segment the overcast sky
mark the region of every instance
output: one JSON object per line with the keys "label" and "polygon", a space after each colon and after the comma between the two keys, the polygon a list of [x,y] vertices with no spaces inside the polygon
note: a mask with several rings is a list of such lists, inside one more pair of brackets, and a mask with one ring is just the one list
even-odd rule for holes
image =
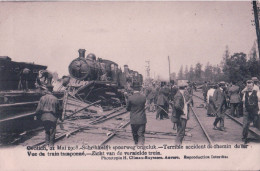
{"label": "overcast sky", "polygon": [[214,64],[218,64],[222,57],[226,45],[228,45],[231,53],[238,52],[250,53],[249,52],[256,38],[255,28],[251,24],[253,19],[252,10],[252,6],[250,2],[25,2],[14,3],[0,2],[0,56],[9,56],[15,61],[34,62],[38,64],[47,65],[50,71],[57,71],[59,75],[68,74],[68,66],[71,61],[78,56],[78,48],[85,48],[87,53],[95,53],[97,57],[108,59],[116,62],[121,66],[128,64],[130,68],[136,70],[140,73],[145,74],[145,61],[150,59],[151,67],[151,75],[159,75],[164,78],[168,78],[168,65],[167,56],[170,56],[172,71],[178,72],[181,65],[194,65],[199,61],[205,66],[207,62]]}

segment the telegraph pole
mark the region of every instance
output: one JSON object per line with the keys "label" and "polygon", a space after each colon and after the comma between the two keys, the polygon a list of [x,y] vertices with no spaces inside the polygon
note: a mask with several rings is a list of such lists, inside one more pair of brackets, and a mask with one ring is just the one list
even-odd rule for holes
{"label": "telegraph pole", "polygon": [[169,71],[169,83],[171,81],[171,77],[170,64],[170,59],[168,55],[168,59]]}
{"label": "telegraph pole", "polygon": [[148,63],[147,64],[146,67],[146,71],[147,79],[150,79],[150,61],[149,60],[144,62]]}
{"label": "telegraph pole", "polygon": [[253,1],[252,5],[253,3],[254,18],[255,23],[256,31],[258,46],[259,60],[260,58],[260,37],[259,22],[258,9],[257,5],[257,1]]}

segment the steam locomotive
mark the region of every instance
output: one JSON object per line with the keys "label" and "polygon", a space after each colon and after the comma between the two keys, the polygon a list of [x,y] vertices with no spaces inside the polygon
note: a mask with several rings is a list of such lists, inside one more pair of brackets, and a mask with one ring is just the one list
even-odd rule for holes
{"label": "steam locomotive", "polygon": [[118,68],[118,64],[112,61],[99,58],[97,60],[95,55],[91,53],[87,55],[86,59],[85,56],[85,49],[80,49],[78,51],[79,53],[79,57],[75,59],[70,63],[69,68],[69,72],[70,76],[78,80],[91,81],[96,80],[94,81],[110,82],[113,84],[115,84],[120,88],[128,86],[133,87],[138,87],[142,85],[143,81],[143,76],[136,71],[130,70],[128,67],[128,65],[124,65],[124,71],[122,72],[121,68]]}
{"label": "steam locomotive", "polygon": [[123,72],[118,66],[118,64],[112,61],[99,58],[97,59],[95,55],[91,53],[85,57],[86,49],[78,49],[79,57],[73,60],[68,67],[69,71],[70,77],[79,82],[83,82],[87,83],[79,88],[74,92],[74,96],[83,101],[87,103],[94,102],[101,99],[101,106],[114,106],[121,105],[124,98],[122,93],[125,89],[129,89],[139,87],[141,87],[143,82],[143,76],[137,72],[129,69],[128,65],[124,65]]}

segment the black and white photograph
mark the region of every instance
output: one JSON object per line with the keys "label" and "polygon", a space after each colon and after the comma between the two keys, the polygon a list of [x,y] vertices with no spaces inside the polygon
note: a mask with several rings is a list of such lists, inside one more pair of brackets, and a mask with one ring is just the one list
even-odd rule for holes
{"label": "black and white photograph", "polygon": [[259,27],[260,7],[259,1],[36,1],[0,1],[0,170],[260,170],[260,31]]}

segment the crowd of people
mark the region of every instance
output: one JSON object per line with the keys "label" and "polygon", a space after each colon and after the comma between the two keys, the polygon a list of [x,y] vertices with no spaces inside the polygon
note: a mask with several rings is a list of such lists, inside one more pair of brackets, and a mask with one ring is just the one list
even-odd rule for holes
{"label": "crowd of people", "polygon": [[[144,141],[145,125],[147,121],[145,114],[146,109],[150,112],[156,112],[155,116],[156,120],[171,119],[173,125],[173,129],[177,129],[176,144],[181,144],[185,134],[186,125],[189,118],[190,108],[193,104],[193,91],[197,91],[192,83],[188,82],[187,85],[178,86],[173,83],[159,82],[152,82],[149,84],[142,87],[142,90],[135,90],[133,98],[128,98],[130,99],[127,104],[127,109],[132,112],[130,119],[138,115],[143,121],[142,126],[138,126],[136,125],[132,128],[135,144],[143,145]],[[248,133],[250,124],[260,129],[260,110],[259,112],[260,104],[260,93],[259,89],[260,81],[255,77],[251,78],[253,79],[247,80],[245,84],[238,84],[235,82],[227,83],[222,81],[214,84],[206,82],[202,86],[202,92],[206,103],[207,115],[209,117],[215,117],[213,124],[213,130],[226,131],[224,122],[225,120],[225,115],[230,108],[230,114],[234,117],[243,117],[243,122],[242,141],[247,144],[248,140]],[[136,99],[142,99],[142,105],[136,108],[140,102]],[[138,141],[138,136],[142,140]],[[171,112],[169,112],[169,108],[171,108]],[[140,127],[140,130],[135,128]],[[135,124],[139,124],[136,121]]]}
{"label": "crowd of people", "polygon": [[[185,85],[175,85],[174,82],[151,82],[151,84],[141,87],[134,87],[130,90],[126,92],[126,108],[130,113],[130,120],[133,138],[136,145],[144,145],[145,141],[145,132],[147,120],[146,115],[146,111],[152,112],[156,112],[155,119],[159,121],[166,119],[170,119],[173,124],[173,129],[177,129],[175,144],[181,144],[185,135],[186,124],[189,119],[190,107],[193,106],[193,96],[194,86],[191,82]],[[247,81],[245,86],[243,87],[235,82],[229,84],[222,81],[216,84],[210,84],[205,82],[202,88],[204,99],[207,104],[207,115],[216,117],[213,124],[213,130],[225,131],[224,120],[225,122],[225,114],[230,107],[231,116],[238,117],[243,116],[243,126],[242,139],[246,144],[247,140],[249,127],[253,121],[253,125],[259,129],[259,115],[260,99],[259,82],[257,78],[253,77],[252,79]],[[52,95],[53,86],[47,85],[48,93],[40,99],[36,112],[38,116],[40,116],[44,124],[46,135],[46,144],[54,145],[56,124],[59,117],[61,121],[61,110],[57,98]]]}
{"label": "crowd of people", "polygon": [[[134,141],[136,145],[144,145],[144,136],[147,119],[146,118],[146,109],[150,112],[156,112],[155,120],[171,119],[173,125],[173,129],[177,129],[176,144],[181,144],[185,135],[185,130],[187,121],[189,118],[189,108],[193,103],[193,97],[192,99],[193,91],[193,85],[191,84],[186,85],[177,87],[173,82],[169,83],[165,82],[151,82],[151,84],[142,87],[142,89],[135,88],[132,96],[130,93],[127,103],[127,108],[130,112],[130,119]],[[169,112],[171,114],[169,117]],[[170,109],[171,107],[171,113]]]}
{"label": "crowd of people", "polygon": [[[243,117],[243,126],[242,139],[246,144],[248,136],[249,125],[252,123],[254,127],[260,129],[260,121],[259,117],[260,113],[259,109],[260,107],[260,93],[259,89],[260,83],[257,77],[251,77],[253,79],[247,80],[245,84],[238,84],[238,82],[233,81],[230,83],[221,82],[217,84],[212,84],[205,82],[202,88],[204,100],[207,104],[207,115],[210,116],[216,117],[216,118],[213,124],[213,129],[222,131],[226,131],[224,126],[225,114],[227,111],[227,109],[230,109],[230,115],[238,118]],[[218,122],[220,122],[220,126],[217,127]]]}

